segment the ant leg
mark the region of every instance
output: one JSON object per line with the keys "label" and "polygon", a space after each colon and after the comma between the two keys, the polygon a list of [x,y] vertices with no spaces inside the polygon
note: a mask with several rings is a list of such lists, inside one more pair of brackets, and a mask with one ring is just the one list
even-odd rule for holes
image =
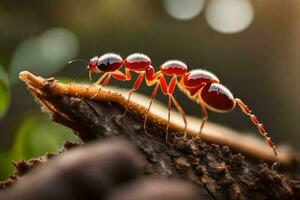
{"label": "ant leg", "polygon": [[[168,95],[169,96],[168,101],[168,120],[166,128],[166,143],[168,143],[168,135],[169,125],[170,117],[171,105],[172,101],[171,103],[171,98],[169,94],[169,88],[167,84],[166,79],[165,80],[164,76],[161,76],[159,80],[159,84],[162,91],[164,95]],[[173,77],[171,81],[172,83],[173,78],[174,79]],[[170,84],[171,85],[171,82]],[[174,89],[173,90],[174,92]]]}
{"label": "ant leg", "polygon": [[168,95],[168,119],[166,129],[166,133],[165,140],[167,144],[168,142],[168,135],[169,131],[168,133],[169,129],[170,115],[172,104],[172,99],[171,95]]}
{"label": "ant leg", "polygon": [[100,84],[109,73],[104,73],[96,82],[91,85],[91,87],[94,87]]}
{"label": "ant leg", "polygon": [[187,122],[185,114],[182,108],[178,102],[176,100],[172,94],[173,94],[176,86],[177,80],[177,76],[173,76],[170,82],[168,89],[168,94],[171,95],[171,98],[177,110],[180,114],[182,117],[184,121],[184,127],[185,125],[184,132],[184,137],[188,136],[187,135]]}
{"label": "ant leg", "polygon": [[167,84],[166,79],[165,80],[164,76],[161,76],[159,80],[160,86],[161,89],[164,95],[167,95],[169,93],[169,89],[167,88],[169,88]]}
{"label": "ant leg", "polygon": [[277,154],[276,147],[269,136],[268,135],[268,134],[264,128],[263,125],[253,113],[252,115],[252,112],[245,103],[241,102],[243,101],[235,97],[235,101],[240,108],[242,112],[248,116],[253,124],[258,128],[259,133],[263,136],[265,140],[272,149],[276,158],[276,161],[272,167],[272,170],[276,164],[279,163],[278,155]]}
{"label": "ant leg", "polygon": [[[90,88],[95,87],[101,83],[108,74],[109,73],[105,73],[101,76],[100,77],[95,83],[94,83],[87,88],[87,92]],[[92,97],[94,97],[93,95]]]}
{"label": "ant leg", "polygon": [[92,78],[92,74],[90,70],[89,73],[89,80],[92,81],[93,79]]}
{"label": "ant leg", "polygon": [[184,128],[184,137],[187,137],[187,121],[185,113],[180,105],[171,93],[170,95],[172,98],[172,100],[176,108],[183,118],[185,127]]}
{"label": "ant leg", "polygon": [[108,83],[111,77],[111,75],[109,72],[108,75],[99,89],[96,94],[91,97],[92,99],[96,97],[99,93]]}
{"label": "ant leg", "polygon": [[111,75],[110,73],[104,81],[102,85],[99,90],[99,92],[107,85],[111,77]]}
{"label": "ant leg", "polygon": [[156,83],[160,76],[162,76],[162,72],[160,71],[155,72],[154,69],[155,68],[151,65],[145,70],[145,74],[146,82],[148,86],[152,86],[152,85],[156,84]]}
{"label": "ant leg", "polygon": [[111,72],[113,78],[114,78],[121,81],[127,81],[131,80],[131,76],[130,71],[129,69],[125,69],[125,74],[119,70],[117,70],[113,72]]}
{"label": "ant leg", "polygon": [[[173,96],[172,93],[173,95],[176,86],[177,80],[177,76],[173,76],[168,86],[164,77],[162,75],[160,78],[160,83],[161,89],[164,94],[169,96],[168,111],[168,121],[166,130],[166,139],[168,136],[168,131],[170,118],[170,114],[172,102],[173,102],[176,108],[182,116],[185,124],[184,135],[185,136],[186,136],[187,124],[185,113],[184,114],[183,110],[179,104]],[[166,140],[166,141],[168,144],[167,139]]]}
{"label": "ant leg", "polygon": [[130,98],[134,91],[136,91],[140,86],[144,77],[145,73],[144,72],[140,74],[135,82],[133,87],[130,91],[128,95],[128,98],[126,104],[126,109],[124,113],[123,113],[121,117],[124,117],[126,114],[128,110],[128,106],[129,104]]}
{"label": "ant leg", "polygon": [[208,115],[204,104],[201,102],[200,102],[202,117],[202,121],[199,132],[198,137],[202,138],[201,137],[202,131],[205,124],[208,119]]}
{"label": "ant leg", "polygon": [[150,100],[149,106],[147,110],[146,110],[144,122],[144,129],[146,134],[149,135],[146,130],[146,125],[149,112],[152,105],[153,101],[154,100],[157,93],[158,88],[160,84],[159,82],[158,82],[155,87],[151,95]]}

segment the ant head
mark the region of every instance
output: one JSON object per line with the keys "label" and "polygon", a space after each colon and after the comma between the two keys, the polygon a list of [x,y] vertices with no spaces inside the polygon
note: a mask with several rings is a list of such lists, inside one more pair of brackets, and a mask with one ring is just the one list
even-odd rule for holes
{"label": "ant head", "polygon": [[91,81],[92,79],[92,73],[100,71],[99,70],[97,66],[98,62],[98,57],[96,56],[93,58],[89,60],[91,61],[87,62],[81,59],[77,59],[69,61],[68,64],[71,64],[77,62],[81,62],[86,64],[88,66],[82,71],[89,70],[89,77]]}
{"label": "ant head", "polygon": [[91,59],[90,60],[87,67],[88,68],[90,73],[94,73],[95,72],[97,68],[98,58],[96,55],[95,57],[94,57]]}

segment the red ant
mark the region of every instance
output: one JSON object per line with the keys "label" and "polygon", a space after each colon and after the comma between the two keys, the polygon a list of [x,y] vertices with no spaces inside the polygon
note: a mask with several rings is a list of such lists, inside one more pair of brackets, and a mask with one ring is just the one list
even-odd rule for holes
{"label": "red ant", "polygon": [[[168,95],[168,124],[166,128],[166,142],[168,138],[168,131],[170,118],[170,114],[172,101],[176,108],[182,116],[185,124],[184,133],[186,137],[187,125],[187,121],[183,110],[173,95],[177,81],[176,75],[182,75],[187,72],[187,68],[185,64],[179,61],[173,61],[169,63],[165,63],[166,69],[162,66],[160,71],[156,72],[151,64],[150,58],[144,54],[138,53],[131,54],[127,58],[123,60],[119,55],[112,53],[107,53],[100,57],[96,56],[89,61],[87,68],[89,71],[89,76],[92,81],[92,73],[99,73],[103,72],[104,74],[93,84],[94,86],[99,84],[103,81],[102,85],[97,92],[92,98],[96,96],[108,83],[111,77],[121,81],[127,81],[131,80],[131,71],[139,74],[132,88],[129,93],[128,97],[127,102],[128,103],[133,92],[137,90],[140,86],[143,79],[145,78],[147,86],[155,85],[154,89],[151,96],[149,106],[145,113],[144,128],[147,134],[146,125],[148,115],[153,101],[156,95],[159,85],[164,95]],[[165,73],[168,75],[175,74],[168,85],[166,80],[163,74]],[[179,70],[172,72],[168,72],[167,68],[172,66]],[[125,74],[119,70],[122,66],[122,64],[125,68]],[[80,61],[85,62],[81,60],[75,60],[68,63]],[[127,106],[123,116],[124,116],[128,110]],[[183,67],[180,71],[176,66]]]}
{"label": "red ant", "polygon": [[[89,75],[91,80],[91,74],[95,72],[97,73],[104,72],[103,74],[94,85],[99,85],[103,80],[103,83],[99,90],[99,91],[108,84],[111,76],[117,80],[126,81],[131,80],[131,71],[139,74],[128,96],[128,102],[129,102],[131,94],[139,88],[144,77],[148,86],[156,85],[151,95],[149,106],[145,114],[144,128],[146,133],[146,122],[148,114],[159,87],[160,87],[164,95],[168,95],[168,121],[166,129],[166,142],[168,139],[168,129],[170,118],[170,113],[172,101],[182,116],[185,124],[184,137],[187,137],[187,123],[184,111],[176,100],[173,95],[176,85],[191,99],[200,104],[202,115],[202,121],[198,136],[200,136],[205,123],[208,118],[206,108],[212,111],[222,113],[230,112],[238,105],[243,113],[247,115],[255,126],[257,127],[259,132],[264,138],[273,151],[278,161],[278,158],[275,146],[261,123],[242,100],[233,97],[232,93],[223,85],[222,85],[217,77],[210,72],[201,69],[193,70],[188,73],[186,64],[177,60],[170,60],[161,65],[160,70],[155,73],[149,57],[143,54],[135,53],[123,60],[118,54],[108,53],[100,57],[95,57],[90,60],[88,64]],[[168,85],[164,75],[173,77]],[[125,74],[119,70],[123,64],[125,68]],[[181,77],[180,83],[177,81],[177,77]]]}

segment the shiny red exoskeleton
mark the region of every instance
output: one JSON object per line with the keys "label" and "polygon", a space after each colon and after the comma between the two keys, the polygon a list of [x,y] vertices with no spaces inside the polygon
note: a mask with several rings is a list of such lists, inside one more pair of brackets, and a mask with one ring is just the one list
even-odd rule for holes
{"label": "shiny red exoskeleton", "polygon": [[[184,137],[187,137],[187,123],[185,113],[173,95],[176,85],[191,99],[200,105],[202,114],[202,122],[200,126],[199,135],[200,136],[205,123],[208,118],[207,109],[215,112],[224,113],[232,111],[238,104],[243,113],[244,113],[248,116],[253,124],[257,127],[259,132],[264,138],[273,151],[277,159],[277,153],[274,144],[261,123],[242,100],[235,98],[229,90],[225,86],[221,84],[217,76],[210,72],[205,70],[199,69],[188,71],[186,64],[177,60],[170,60],[162,64],[156,73],[151,63],[150,58],[144,54],[138,53],[131,54],[127,58],[123,59],[118,55],[113,53],[108,53],[99,57],[95,57],[90,60],[87,68],[89,71],[90,79],[92,73],[104,73],[98,80],[95,85],[99,84],[103,81],[99,91],[108,84],[111,77],[123,81],[127,81],[131,80],[131,72],[137,73],[139,74],[128,96],[128,102],[133,92],[139,88],[144,78],[147,85],[150,86],[155,85],[154,89],[151,95],[149,106],[145,114],[144,128],[146,132],[146,125],[147,117],[153,101],[154,100],[158,90],[160,88],[163,94],[168,96],[168,123],[166,129],[166,142],[168,139],[168,132],[172,102],[182,116],[185,124]],[[166,76],[172,77],[168,84],[166,80]],[[123,65],[125,69],[124,73],[119,70]],[[181,81],[177,81],[179,77]]]}
{"label": "shiny red exoskeleton", "polygon": [[[149,106],[145,114],[144,127],[146,134],[146,124],[148,115],[153,101],[157,93],[159,86],[165,96],[166,94],[169,98],[169,106],[168,123],[169,124],[170,117],[170,113],[172,101],[176,108],[181,114],[184,120],[185,125],[184,134],[186,136],[187,123],[183,109],[181,107],[174,97],[173,93],[175,89],[177,81],[176,75],[179,76],[185,74],[187,70],[187,68],[183,62],[177,61],[164,64],[161,68],[161,71],[156,72],[151,64],[150,58],[144,54],[139,53],[135,53],[130,55],[123,60],[119,55],[112,53],[108,53],[98,57],[96,56],[89,61],[88,65],[90,80],[92,73],[104,73],[98,80],[94,85],[97,85],[103,82],[101,87],[100,87],[99,91],[108,84],[111,77],[121,81],[127,81],[131,80],[131,72],[139,74],[128,96],[128,103],[132,94],[132,93],[138,89],[145,78],[147,86],[155,85],[154,89],[152,93],[150,101]],[[164,76],[163,75],[165,70],[167,75],[175,75],[171,81],[168,85],[166,80]],[[119,70],[123,65],[125,69],[124,73]],[[168,136],[168,124],[166,129],[166,141]],[[174,71],[169,71],[168,73],[168,68],[171,70],[172,67],[174,67]],[[181,69],[182,65],[185,67]],[[127,108],[124,114],[126,114]],[[166,67],[164,70],[164,66]],[[97,94],[93,95],[96,96]]]}
{"label": "shiny red exoskeleton", "polygon": [[207,108],[212,111],[222,113],[230,112],[238,105],[244,114],[245,113],[249,117],[253,124],[257,126],[259,132],[264,138],[268,144],[272,148],[277,160],[277,153],[274,145],[271,139],[268,135],[262,124],[246,105],[241,99],[235,98],[232,94],[224,85],[220,84],[219,79],[215,75],[210,72],[200,69],[196,69],[198,70],[193,70],[185,74],[181,79],[178,85],[181,90],[187,94],[189,98],[194,100],[200,105],[203,119],[200,127],[199,136],[201,133],[204,125],[207,120],[208,116],[206,109]]}

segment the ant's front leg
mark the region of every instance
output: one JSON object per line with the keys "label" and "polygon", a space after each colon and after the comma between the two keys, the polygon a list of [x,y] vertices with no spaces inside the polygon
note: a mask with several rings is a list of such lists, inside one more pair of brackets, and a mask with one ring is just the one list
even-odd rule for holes
{"label": "ant's front leg", "polygon": [[108,74],[109,76],[109,73],[105,73],[94,83],[93,83],[91,87],[94,87],[100,84],[105,78],[105,76],[106,78]]}
{"label": "ant's front leg", "polygon": [[133,87],[130,91],[128,95],[128,98],[126,104],[126,109],[124,113],[123,112],[122,117],[125,116],[128,110],[128,106],[129,104],[130,98],[134,91],[138,90],[138,89],[140,86],[145,75],[145,72],[141,72],[137,79],[136,80]]}
{"label": "ant's front leg", "polygon": [[118,80],[125,81],[130,80],[131,78],[131,76],[129,70],[125,69],[125,74],[118,70],[111,72],[106,72],[91,86],[96,86],[100,84],[103,80],[103,83],[96,94],[91,97],[92,98],[96,97],[101,90],[107,85],[111,77],[112,77]]}
{"label": "ant's front leg", "polygon": [[97,82],[92,85],[95,86],[96,86],[101,83],[104,78],[106,79],[104,80],[102,85],[101,86],[98,90],[96,94],[95,94],[91,97],[92,99],[96,97],[99,93],[108,83],[111,77],[111,73],[106,73],[104,74],[99,78]]}

